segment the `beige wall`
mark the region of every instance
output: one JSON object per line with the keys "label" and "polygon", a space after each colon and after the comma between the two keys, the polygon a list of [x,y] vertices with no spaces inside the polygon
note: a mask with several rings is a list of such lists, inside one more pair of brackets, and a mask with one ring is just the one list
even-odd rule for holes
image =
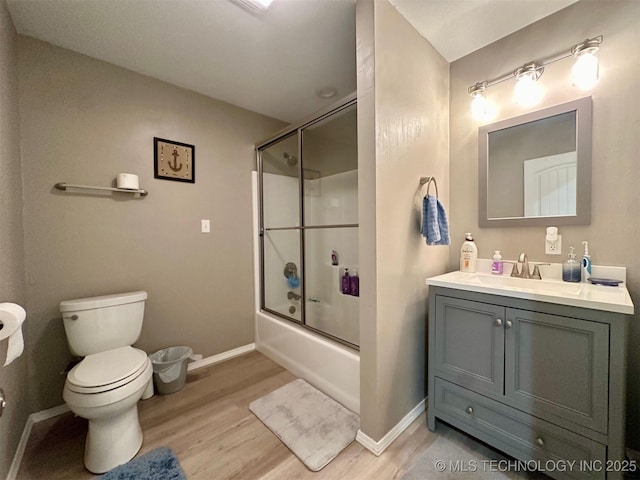
{"label": "beige wall", "polygon": [[[456,269],[464,231],[473,231],[481,258],[490,258],[494,250],[502,250],[504,258],[513,259],[524,250],[532,260],[558,262],[565,258],[570,245],[581,247],[581,240],[589,240],[593,264],[619,265],[628,267],[628,287],[635,305],[640,308],[640,258],[636,253],[640,230],[638,215],[640,208],[640,170],[638,163],[640,148],[640,103],[636,81],[640,76],[640,23],[640,2],[634,1],[592,2],[582,1],[455,62],[451,65],[451,99],[450,103],[451,127],[451,226],[453,238],[449,261],[450,269]],[[593,101],[592,223],[588,226],[559,227],[563,238],[563,253],[561,257],[544,255],[544,227],[478,229],[477,150],[477,129],[479,124],[471,119],[468,86],[488,78],[496,77],[526,62],[564,50],[576,43],[600,34],[604,34],[604,42],[600,51],[601,75],[599,83],[591,93]],[[640,334],[637,315],[632,319],[629,354],[627,428],[630,446],[640,447]],[[572,61],[566,60],[547,67],[541,79],[545,92],[540,108],[576,99],[586,95],[571,86],[569,78]],[[488,96],[498,107],[498,120],[522,114],[524,110],[514,105],[512,98],[513,80],[488,89]]]}
{"label": "beige wall", "polygon": [[[24,305],[24,257],[22,243],[23,238],[21,173],[20,156],[20,137],[18,113],[17,54],[16,44],[17,36],[7,9],[5,0],[0,0],[0,93],[0,174],[0,302],[12,302]],[[5,478],[12,460],[28,415],[27,384],[23,381],[27,375],[27,361],[25,356],[20,357],[7,367],[1,367],[5,360],[8,341],[2,341],[0,345],[0,385],[6,396],[7,406],[0,420],[0,478]],[[26,322],[31,322],[31,311]]]}
{"label": "beige wall", "polygon": [[377,442],[425,397],[425,335],[427,300],[426,277],[445,272],[449,248],[445,246],[428,247],[420,234],[414,203],[419,191],[419,177],[429,175],[437,177],[441,201],[448,207],[449,179],[448,125],[449,65],[387,0],[359,0],[357,14],[358,83],[359,111],[359,149],[361,308],[360,316],[361,348],[361,430]]}
{"label": "beige wall", "polygon": [[[149,352],[172,345],[187,345],[206,357],[254,342],[254,329],[251,191],[251,172],[254,167],[253,143],[284,127],[279,121],[26,37],[19,37],[20,89],[24,191],[24,219],[27,284],[27,305],[30,312],[28,352],[31,411],[62,404],[63,370],[70,358],[58,309],[60,300],[141,289],[149,292],[142,334],[137,346]],[[195,184],[153,179],[153,140],[155,136],[195,145]],[[119,171],[139,174],[141,187],[150,191],[144,200],[121,194],[68,194],[52,189],[56,182],[109,186]],[[211,220],[211,234],[200,234],[200,222],[204,217]]]}

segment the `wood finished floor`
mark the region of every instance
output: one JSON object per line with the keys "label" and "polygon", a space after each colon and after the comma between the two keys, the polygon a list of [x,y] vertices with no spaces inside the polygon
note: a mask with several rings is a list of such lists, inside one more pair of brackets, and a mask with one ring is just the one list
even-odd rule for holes
{"label": "wood finished floor", "polygon": [[[139,415],[144,434],[144,442],[140,454],[162,446],[174,449],[188,480],[283,480],[312,479],[316,480],[361,479],[389,480],[401,478],[413,459],[428,447],[443,432],[432,433],[427,430],[424,414],[415,420],[380,457],[376,457],[355,441],[324,469],[316,473],[310,471],[247,409],[250,402],[295,379],[293,375],[258,352],[253,352],[222,363],[190,372],[185,388],[178,393],[166,396],[157,395],[150,399],[139,403]],[[83,468],[83,453],[87,422],[69,413],[34,425],[17,478],[30,480],[47,479],[90,479],[94,476]]]}

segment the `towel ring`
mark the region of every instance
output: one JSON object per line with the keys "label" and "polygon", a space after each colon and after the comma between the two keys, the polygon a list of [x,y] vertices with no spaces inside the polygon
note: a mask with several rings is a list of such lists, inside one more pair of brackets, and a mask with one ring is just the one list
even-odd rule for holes
{"label": "towel ring", "polygon": [[432,183],[435,185],[436,193],[436,198],[440,197],[439,196],[437,183],[435,177],[421,177],[420,180],[420,185],[422,186],[426,184],[427,184],[427,190],[426,195],[428,196],[429,195],[430,187]]}

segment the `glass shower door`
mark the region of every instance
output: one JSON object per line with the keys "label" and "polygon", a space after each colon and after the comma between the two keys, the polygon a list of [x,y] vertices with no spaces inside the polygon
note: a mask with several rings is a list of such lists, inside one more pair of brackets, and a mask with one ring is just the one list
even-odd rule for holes
{"label": "glass shower door", "polygon": [[305,276],[305,325],[341,341],[355,346],[359,345],[359,300],[357,291],[342,292],[342,279],[347,269],[351,275],[357,274],[358,264],[358,245],[357,110],[354,104],[304,128],[302,132],[302,159],[304,175],[304,254]]}
{"label": "glass shower door", "polygon": [[299,151],[298,133],[295,133],[276,142],[261,151],[262,219],[263,230],[262,234],[263,250],[262,273],[262,304],[264,309],[298,322],[302,322],[302,283],[303,279],[301,259],[301,215],[300,208]]}
{"label": "glass shower door", "polygon": [[359,299],[357,290],[342,291],[341,280],[347,270],[353,275],[358,267],[357,108],[355,98],[312,120],[305,122],[258,146],[258,161],[261,199],[260,220],[261,246],[261,308],[348,346],[357,348],[359,344]]}

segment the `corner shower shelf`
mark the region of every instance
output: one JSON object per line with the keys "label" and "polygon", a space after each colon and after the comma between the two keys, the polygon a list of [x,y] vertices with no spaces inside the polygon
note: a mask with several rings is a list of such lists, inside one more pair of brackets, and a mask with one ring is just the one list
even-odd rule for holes
{"label": "corner shower shelf", "polygon": [[109,191],[126,193],[139,194],[143,197],[148,195],[147,191],[143,189],[126,189],[111,187],[89,186],[85,185],[69,184],[64,182],[60,182],[55,184],[55,188],[62,191],[67,191],[67,189],[94,190]]}

